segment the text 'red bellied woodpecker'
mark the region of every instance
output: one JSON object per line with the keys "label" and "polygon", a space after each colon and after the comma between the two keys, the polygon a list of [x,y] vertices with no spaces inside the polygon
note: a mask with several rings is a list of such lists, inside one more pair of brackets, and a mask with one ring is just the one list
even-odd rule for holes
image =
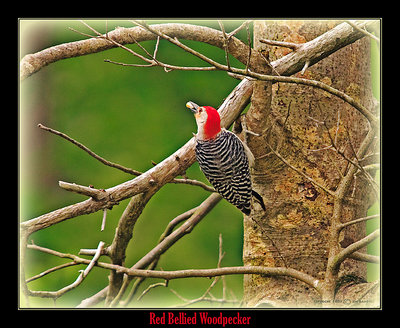
{"label": "text 'red bellied woodpecker'", "polygon": [[199,106],[189,100],[186,105],[195,115],[198,131],[196,135],[196,146],[195,151],[197,160],[203,173],[215,189],[227,200],[234,205],[245,214],[249,215],[251,211],[251,204],[252,197],[253,195],[265,211],[265,206],[262,197],[256,192],[252,188],[249,165],[254,165],[254,157],[250,150],[241,141],[235,134],[225,129],[220,127],[220,117],[218,111],[212,107],[208,106]]}

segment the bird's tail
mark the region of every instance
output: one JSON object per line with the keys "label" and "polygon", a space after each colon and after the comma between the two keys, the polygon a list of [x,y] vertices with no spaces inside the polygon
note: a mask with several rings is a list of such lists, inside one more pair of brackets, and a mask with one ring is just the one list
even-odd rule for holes
{"label": "bird's tail", "polygon": [[260,204],[264,211],[266,210],[266,209],[262,196],[256,192],[257,191],[252,190],[252,194],[255,198],[256,201]]}

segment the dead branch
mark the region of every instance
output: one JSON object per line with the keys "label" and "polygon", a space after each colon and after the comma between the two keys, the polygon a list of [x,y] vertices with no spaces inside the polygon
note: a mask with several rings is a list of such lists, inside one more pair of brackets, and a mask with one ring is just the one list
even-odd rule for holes
{"label": "dead branch", "polygon": [[[113,264],[124,265],[126,254],[126,249],[132,237],[134,227],[139,217],[147,204],[152,197],[160,188],[152,188],[152,189],[144,193],[132,197],[128,205],[125,209],[118,223],[112,243],[108,248],[108,253]],[[123,274],[119,274],[112,270],[109,277],[109,287],[107,295],[106,304],[107,304],[113,299],[120,289],[123,279]]]}
{"label": "dead branch", "polygon": [[[199,206],[189,219],[176,230],[167,236],[149,252],[140,260],[132,267],[132,269],[143,268],[149,265],[156,259],[157,259],[174,244],[179,240],[185,235],[191,232],[193,229],[205,216],[222,198],[221,194],[213,193]],[[132,279],[132,277],[125,277],[124,281],[118,294],[112,302],[111,305],[114,307],[124,294],[126,290]]]}
{"label": "dead branch", "polygon": [[[350,166],[349,170],[341,180],[335,193],[336,195],[331,222],[331,230],[328,243],[329,243],[329,249],[328,262],[326,270],[323,290],[324,292],[323,299],[333,299],[335,285],[337,280],[338,268],[345,258],[349,256],[360,248],[357,248],[360,243],[355,246],[350,245],[347,251],[342,251],[338,248],[339,234],[343,227],[341,221],[341,216],[343,208],[344,200],[349,190],[354,177],[358,169],[356,166]],[[367,135],[362,142],[356,154],[357,158],[363,158],[369,150],[369,148],[375,137],[377,126],[371,128]],[[375,231],[369,238],[375,238],[378,236],[379,232]]]}
{"label": "dead branch", "polygon": [[[57,299],[69,291],[79,286],[87,276],[98,260],[101,254],[102,249],[104,246],[104,242],[100,241],[96,252],[92,259],[93,260],[86,260],[88,265],[84,271],[83,269],[77,279],[73,283],[54,292],[44,291],[29,291],[29,295],[33,296]],[[66,258],[72,258],[76,264],[77,262],[77,256],[69,254],[65,254],[49,250],[45,248],[39,247],[35,245],[29,245],[28,248],[36,249],[58,256]]]}
{"label": "dead branch", "polygon": [[111,162],[98,155],[95,153],[90,149],[81,143],[72,138],[64,133],[45,126],[42,124],[38,124],[39,128],[44,130],[61,137],[82,149],[83,150],[91,156],[105,165],[118,169],[126,173],[128,173],[137,176],[141,174],[141,172],[128,168],[116,163]]}
{"label": "dead branch", "polygon": [[91,197],[95,200],[98,201],[106,197],[107,197],[107,193],[103,190],[101,190],[93,188],[75,184],[76,183],[69,183],[61,181],[59,181],[59,185],[62,189],[84,195]]}
{"label": "dead branch", "polygon": [[[299,280],[314,288],[318,291],[320,291],[320,281],[309,275],[294,269],[283,267],[275,267],[253,266],[245,267],[241,266],[233,267],[226,267],[211,269],[186,270],[168,271],[142,270],[142,269],[128,268],[113,264],[102,262],[96,262],[94,265],[110,270],[114,270],[118,272],[123,273],[131,277],[137,277],[158,278],[166,280],[170,280],[195,277],[207,277],[207,278],[227,275],[244,274],[256,274],[268,276],[288,276]],[[37,250],[64,258],[70,258],[74,260],[74,262],[81,264],[89,264],[93,262],[75,255],[58,252],[50,249],[33,245],[29,245],[28,248]]]}
{"label": "dead branch", "polygon": [[[379,119],[373,115],[371,111],[366,108],[360,103],[345,93],[326,84],[319,81],[306,79],[302,78],[283,76],[267,75],[251,71],[248,69],[240,69],[221,64],[183,44],[177,39],[155,29],[143,22],[133,21],[137,24],[152,33],[167,40],[172,43],[208,63],[220,70],[232,73],[250,77],[263,81],[274,82],[292,83],[315,87],[325,91],[341,99],[351,105],[367,118],[370,123],[375,126],[379,123]],[[312,60],[308,58],[300,69],[304,69],[305,65],[309,66],[312,65]],[[331,31],[327,31],[323,36],[327,33]],[[321,36],[315,39],[315,40],[320,38]],[[343,23],[347,26],[349,25]]]}
{"label": "dead branch", "polygon": [[[274,82],[298,83],[319,88],[337,96],[350,104],[362,113],[373,124],[378,124],[378,119],[362,105],[344,93],[318,81],[282,76],[271,76],[255,73],[247,69],[246,49],[248,46],[235,38],[229,38],[228,50],[233,56],[246,65],[246,71],[234,68],[228,69],[228,67],[220,64],[193,50],[179,42],[177,38],[206,42],[223,49],[225,40],[222,32],[213,29],[197,26],[182,24],[165,24],[149,26],[142,22],[135,22],[144,28],[118,28],[104,36],[70,43],[52,47],[35,54],[26,56],[20,61],[21,80],[36,72],[45,66],[57,60],[79,56],[104,50],[129,43],[138,43],[145,40],[150,40],[162,37],[190,52],[219,69],[238,74],[253,77],[257,79]],[[313,40],[302,44],[297,50],[270,64],[279,75],[291,75],[301,70],[308,61],[310,66],[348,44],[352,43],[366,34],[354,29],[347,23],[343,23]],[[364,21],[359,24],[360,27],[368,27],[376,23],[373,21]],[[253,51],[252,56],[256,60],[258,53]]]}
{"label": "dead branch", "polygon": [[344,222],[346,223],[339,224],[337,228],[339,231],[346,227],[350,225],[355,224],[362,222],[364,222],[368,220],[380,217],[380,214],[376,214],[376,215],[367,216],[362,218],[351,220],[353,221]]}
{"label": "dead branch", "polygon": [[[282,75],[290,76],[300,71],[304,66],[307,61],[309,61],[311,66],[341,48],[356,41],[366,35],[358,30],[354,30],[351,26],[346,23],[342,23],[311,41],[299,45],[296,51],[292,52],[270,64]],[[378,21],[370,20],[354,22],[361,28],[372,28]]]}
{"label": "dead branch", "polygon": [[[174,228],[181,222],[190,218],[199,207],[196,207],[179,215],[170,221],[164,231],[161,235],[157,244],[160,244],[167,236],[171,234]],[[126,299],[120,302],[124,306],[128,305],[136,293],[139,287],[145,279],[144,277],[139,277],[134,283],[129,294]],[[159,262],[159,257],[153,260],[147,268],[147,270],[154,270]]]}
{"label": "dead branch", "polygon": [[341,263],[352,254],[362,248],[366,246],[381,235],[380,234],[379,228],[373,232],[360,240],[352,244],[344,249],[335,256],[331,263],[332,269],[333,271],[337,271]]}
{"label": "dead branch", "polygon": [[[89,39],[66,43],[48,48],[34,54],[30,54],[23,57],[20,63],[20,79],[22,80],[37,72],[44,67],[59,60],[81,56],[99,52],[109,49],[117,47],[116,43],[111,43],[104,38],[94,37]],[[176,24],[166,24],[152,25],[153,28],[161,31],[173,37],[208,43],[223,49],[223,36],[221,31],[206,27],[187,24]],[[107,37],[117,43],[122,45],[151,40],[156,40],[157,36],[139,27],[125,28],[119,27],[114,30],[107,33]],[[247,59],[246,52],[247,46],[239,40],[232,36],[229,45],[229,53],[245,64]]]}
{"label": "dead branch", "polygon": [[363,253],[356,251],[348,256],[349,258],[360,261],[371,263],[376,263],[376,264],[380,263],[380,258],[381,257],[364,253]]}
{"label": "dead branch", "polygon": [[366,30],[366,29],[361,27],[357,25],[357,23],[350,20],[346,20],[346,22],[352,26],[355,29],[359,31],[377,42],[380,43],[380,39],[371,33]]}
{"label": "dead branch", "polygon": [[[120,165],[120,164],[109,161],[95,153],[90,149],[81,143],[72,138],[64,133],[51,128],[45,126],[41,124],[38,124],[38,127],[44,130],[59,136],[70,142],[75,145],[82,149],[91,156],[103,164],[120,170],[127,173],[137,176],[141,175],[142,172]],[[96,200],[99,200],[105,197],[104,190],[100,190],[75,184],[59,181],[59,186],[65,190],[74,192],[88,196],[92,197]],[[186,184],[191,185],[198,186],[207,191],[215,192],[215,189],[203,183],[203,182],[191,179],[179,179],[175,178],[170,182],[176,184]]]}
{"label": "dead branch", "polygon": [[262,43],[274,46],[289,48],[289,49],[296,50],[300,47],[301,44],[297,44],[292,42],[279,41],[273,40],[263,39],[258,40]]}
{"label": "dead branch", "polygon": [[[36,280],[45,276],[46,275],[56,271],[70,266],[74,266],[78,264],[74,262],[67,262],[69,263],[62,264],[46,270],[42,272],[41,273],[31,277],[31,278],[26,279],[26,283]],[[89,254],[91,255],[94,255],[96,251],[96,249],[94,249],[93,254]]]}

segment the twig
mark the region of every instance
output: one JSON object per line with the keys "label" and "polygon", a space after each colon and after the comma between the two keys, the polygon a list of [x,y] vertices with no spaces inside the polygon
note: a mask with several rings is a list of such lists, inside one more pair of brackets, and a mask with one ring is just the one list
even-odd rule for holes
{"label": "twig", "polygon": [[[96,262],[95,265],[109,270],[115,270],[118,272],[124,273],[132,277],[139,277],[158,278],[166,280],[170,280],[195,277],[207,277],[207,278],[227,275],[246,274],[257,274],[267,276],[288,276],[299,280],[314,288],[319,292],[321,288],[321,282],[313,277],[303,272],[291,268],[281,267],[248,266],[225,267],[210,269],[197,269],[168,271],[159,271],[128,268],[113,264],[102,262]],[[61,257],[73,259],[75,262],[85,264],[90,264],[91,261],[79,257],[75,255],[62,253],[34,245],[30,245],[30,248]]]}
{"label": "twig", "polygon": [[82,194],[91,197],[95,200],[98,201],[103,199],[107,197],[107,193],[103,190],[93,188],[80,185],[73,183],[68,183],[63,181],[59,181],[59,185],[62,189],[80,194]]}
{"label": "twig", "polygon": [[302,75],[304,75],[306,70],[309,66],[310,65],[310,61],[306,61],[306,63],[305,63],[303,68],[300,73]]}
{"label": "twig", "polygon": [[158,66],[163,67],[166,72],[168,72],[172,70],[193,71],[214,71],[218,70],[214,67],[197,67],[189,66],[191,67],[181,66],[172,65],[168,64],[159,62],[158,64],[154,63],[148,64],[134,64],[124,63],[113,61],[109,59],[104,59],[104,62],[109,63],[110,63],[122,66],[131,67],[151,67]]}
{"label": "twig", "polygon": [[45,126],[41,124],[38,124],[38,127],[44,130],[52,133],[61,137],[77,146],[102,163],[108,166],[113,167],[130,174],[135,175],[137,176],[141,174],[141,172],[127,168],[119,164],[114,163],[109,161],[98,155],[84,145],[80,143],[74,139],[63,133]]}
{"label": "twig", "polygon": [[317,182],[312,178],[307,175],[299,169],[290,164],[290,163],[277,152],[267,143],[268,146],[273,153],[284,163],[289,167],[304,177],[312,183],[330,195],[336,198],[336,196],[335,192],[333,192]]}
{"label": "twig", "polygon": [[351,254],[350,253],[349,258],[360,261],[371,263],[380,263],[380,257],[378,256],[367,254],[359,252],[355,252]]}
{"label": "twig", "polygon": [[[168,235],[172,233],[173,229],[180,223],[185,220],[191,217],[198,207],[196,207],[179,215],[169,222],[169,223],[164,231],[161,235],[159,239],[158,244],[162,242]],[[127,306],[133,298],[139,287],[143,282],[146,278],[140,276],[134,283],[126,299],[120,302],[122,306]],[[159,262],[159,257],[153,260],[147,268],[147,270],[154,270]]]}
{"label": "twig", "polygon": [[216,190],[212,187],[200,181],[191,179],[181,179],[175,178],[169,183],[178,184],[185,184],[192,185],[200,187],[205,190],[211,192],[216,192]]}
{"label": "twig", "polygon": [[107,213],[107,209],[105,209],[107,208],[103,209],[103,214],[101,227],[101,231],[104,231],[106,222]]}
{"label": "twig", "polygon": [[331,266],[332,264],[332,268],[333,272],[338,270],[341,263],[352,254],[362,248],[366,246],[381,235],[379,229],[376,229],[375,231],[360,240],[356,242],[355,242],[338,253],[333,260]]}
{"label": "twig", "polygon": [[40,278],[48,274],[67,267],[77,265],[77,263],[73,262],[67,262],[69,263],[62,264],[49,269],[42,272],[30,278],[26,279],[26,283],[28,283],[35,280]]}
{"label": "twig", "polygon": [[88,266],[83,272],[83,278],[85,278],[88,274],[90,271],[94,266],[101,255],[102,250],[105,244],[103,241],[100,241],[98,245],[97,250],[91,261]]}
{"label": "twig", "polygon": [[[87,260],[88,264],[85,270],[81,271],[81,272],[77,279],[71,284],[59,290],[54,292],[44,291],[29,291],[29,295],[32,296],[50,298],[56,299],[60,297],[69,291],[75,288],[80,285],[89,273],[96,263],[101,255],[102,248],[104,247],[104,242],[100,241],[96,252],[91,261]],[[29,248],[40,250],[50,254],[62,257],[67,257],[72,258],[76,263],[78,258],[78,257],[74,255],[60,253],[55,251],[52,251],[48,249],[34,245],[28,245],[28,249]]]}
{"label": "twig", "polygon": [[219,20],[218,19],[218,23],[221,29],[224,39],[223,43],[224,47],[225,55],[226,65],[227,63],[228,70],[230,70],[230,64],[229,57],[228,44],[229,40],[226,34],[225,29],[222,22]]}
{"label": "twig", "polygon": [[[246,26],[247,37],[248,49],[249,49],[248,58],[246,63],[246,67],[245,71],[247,75],[249,68],[251,57],[252,51],[251,42],[250,31],[249,27],[249,23],[247,23]],[[270,66],[272,67],[268,61],[267,61]],[[263,58],[265,58],[264,55]]]}
{"label": "twig", "polygon": [[145,289],[142,293],[137,299],[139,301],[152,289],[162,286],[163,287],[167,287],[168,285],[168,280],[167,280],[164,282],[152,284]]}
{"label": "twig", "polygon": [[380,39],[366,30],[358,26],[353,22],[349,20],[347,20],[345,21],[355,29],[359,31],[367,36],[371,38],[379,43],[380,43]]}
{"label": "twig", "polygon": [[[102,163],[106,165],[120,170],[127,173],[137,176],[143,174],[142,172],[128,168],[119,164],[111,162],[96,154],[87,147],[74,139],[63,133],[51,128],[43,126],[42,124],[38,124],[38,127],[61,137],[82,149],[90,155]],[[92,197],[96,200],[99,200],[105,197],[104,190],[100,190],[92,188],[70,183],[59,181],[59,186],[63,189]],[[215,189],[199,181],[191,179],[179,179],[175,178],[170,182],[177,184],[186,184],[191,185],[198,186],[207,191],[215,192]]]}
{"label": "twig", "polygon": [[[157,258],[161,255],[186,234],[190,233],[192,230],[205,216],[222,198],[222,196],[216,193],[213,193],[200,205],[190,218],[186,222],[157,245],[133,266],[132,265],[132,269],[143,268],[147,266],[151,263]],[[111,304],[112,306],[116,305],[119,300],[123,295],[133,277],[128,277],[130,278],[125,279],[120,291]]]}
{"label": "twig", "polygon": [[291,42],[280,41],[265,39],[260,39],[259,41],[262,43],[274,46],[289,48],[293,50],[297,50],[300,46],[302,44],[298,44]]}
{"label": "twig", "polygon": [[354,224],[366,221],[372,219],[380,217],[380,214],[376,214],[376,215],[367,216],[362,218],[357,219],[343,223],[339,225],[338,225],[337,229],[339,229],[339,231],[348,226]]}
{"label": "twig", "polygon": [[[318,88],[338,97],[351,105],[367,118],[372,125],[376,126],[379,122],[378,118],[360,103],[345,93],[326,84],[319,81],[293,77],[269,75],[253,72],[249,70],[245,70],[227,66],[219,63],[185,45],[177,40],[165,34],[150,27],[150,26],[143,22],[133,21],[138,25],[158,36],[162,37],[165,39],[197,57],[221,70],[255,78],[259,80],[273,82],[295,83],[314,87]],[[312,62],[309,58],[307,61]]]}
{"label": "twig", "polygon": [[237,33],[242,29],[251,22],[253,21],[249,20],[242,23],[242,24],[227,35],[228,39],[229,39]]}

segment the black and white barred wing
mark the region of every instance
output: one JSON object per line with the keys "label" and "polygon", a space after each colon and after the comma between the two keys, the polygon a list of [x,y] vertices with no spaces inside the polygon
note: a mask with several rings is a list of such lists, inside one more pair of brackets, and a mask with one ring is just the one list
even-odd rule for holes
{"label": "black and white barred wing", "polygon": [[239,138],[231,132],[226,130],[222,130],[221,134],[215,139],[203,141],[199,140],[196,145],[196,157],[203,173],[216,190],[227,200],[246,214],[250,214],[252,190],[248,158],[243,145]]}

